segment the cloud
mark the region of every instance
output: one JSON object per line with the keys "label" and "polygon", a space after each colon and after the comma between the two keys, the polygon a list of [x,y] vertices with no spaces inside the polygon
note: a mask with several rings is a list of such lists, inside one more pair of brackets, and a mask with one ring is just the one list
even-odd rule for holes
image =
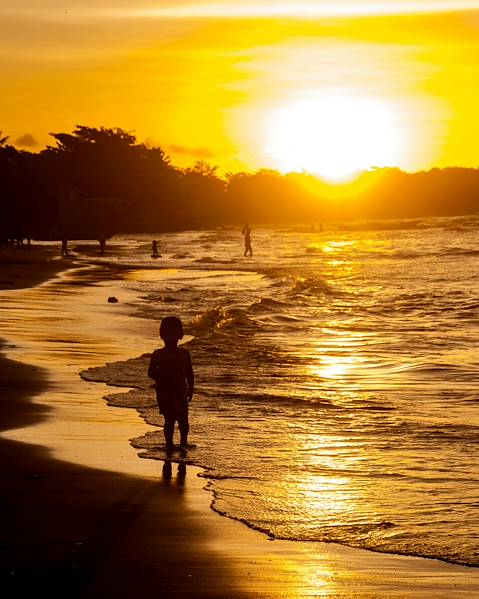
{"label": "cloud", "polygon": [[35,137],[31,134],[30,133],[26,133],[15,140],[14,144],[17,146],[29,148],[33,148],[38,147],[39,144]]}
{"label": "cloud", "polygon": [[170,145],[169,149],[172,153],[177,154],[185,155],[200,159],[214,158],[214,153],[206,148],[189,148],[184,146],[174,145]]}
{"label": "cloud", "polygon": [[13,6],[0,6],[0,15],[24,17],[40,21],[54,21],[62,23],[73,21],[91,21],[120,19],[130,21],[135,18],[146,19],[193,18],[212,17],[241,18],[266,17],[344,17],[351,16],[417,14],[457,11],[475,10],[479,9],[479,0],[300,0],[296,3],[289,0],[244,0],[237,2],[229,0],[69,0],[67,9],[57,0],[17,0]]}
{"label": "cloud", "polygon": [[109,15],[129,19],[134,17],[153,18],[234,17],[239,18],[266,17],[334,17],[413,14],[420,14],[456,11],[475,10],[479,8],[479,0],[334,0],[302,0],[295,2],[288,0],[242,0],[242,2],[233,2],[229,0],[212,0],[201,3],[196,0],[178,1],[162,6],[147,6],[121,7],[117,10],[110,9]]}

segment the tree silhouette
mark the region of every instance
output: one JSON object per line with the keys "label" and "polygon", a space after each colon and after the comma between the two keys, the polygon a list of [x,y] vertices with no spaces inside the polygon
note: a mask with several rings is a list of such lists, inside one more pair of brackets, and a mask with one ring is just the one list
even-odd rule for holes
{"label": "tree silhouette", "polygon": [[217,175],[218,167],[211,165],[204,161],[200,160],[194,163],[192,167],[187,168],[182,171],[181,182],[181,196],[182,204],[186,219],[190,227],[205,226],[215,226],[223,223],[225,219],[225,211],[224,206],[225,190],[224,181]]}
{"label": "tree silhouette", "polygon": [[162,232],[197,227],[270,223],[310,223],[327,220],[364,222],[345,226],[369,226],[366,221],[374,219],[418,219],[424,216],[448,216],[477,213],[479,209],[479,169],[454,167],[411,173],[404,172],[397,168],[373,168],[361,174],[355,182],[332,186],[308,173],[283,174],[269,169],[220,175],[217,167],[201,160],[184,169],[175,167],[162,148],[139,143],[133,133],[122,129],[77,125],[73,131],[51,133],[54,143],[38,153],[21,151],[8,144],[8,137],[0,133],[0,240],[19,239],[30,234],[41,238],[60,239],[65,233],[93,238],[101,232]]}

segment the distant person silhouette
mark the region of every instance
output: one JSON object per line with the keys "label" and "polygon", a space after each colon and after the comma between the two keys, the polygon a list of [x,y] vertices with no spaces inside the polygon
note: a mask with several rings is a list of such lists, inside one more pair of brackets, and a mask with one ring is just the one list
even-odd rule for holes
{"label": "distant person silhouette", "polygon": [[186,448],[188,439],[189,426],[188,411],[188,404],[192,399],[194,388],[194,376],[190,354],[188,350],[178,346],[178,342],[183,336],[183,326],[181,321],[178,317],[169,316],[162,320],[160,328],[160,336],[164,343],[164,347],[156,350],[152,354],[148,370],[148,376],[156,381],[156,394],[159,410],[164,417],[164,434],[167,450],[172,450],[175,446],[173,442],[175,423],[178,422],[180,437],[180,448]]}
{"label": "distant person silhouette", "polygon": [[244,253],[245,258],[249,252],[250,257],[251,256],[253,255],[252,251],[251,240],[251,230],[248,224],[249,223],[245,224],[242,230],[242,233],[244,237],[245,248]]}
{"label": "distant person silhouette", "polygon": [[157,242],[158,241],[154,240],[152,242],[152,250],[151,257],[153,258],[157,258],[159,255],[157,247]]}
{"label": "distant person silhouette", "polygon": [[62,238],[62,242],[61,251],[62,256],[69,256],[68,249],[68,241],[66,238]]}

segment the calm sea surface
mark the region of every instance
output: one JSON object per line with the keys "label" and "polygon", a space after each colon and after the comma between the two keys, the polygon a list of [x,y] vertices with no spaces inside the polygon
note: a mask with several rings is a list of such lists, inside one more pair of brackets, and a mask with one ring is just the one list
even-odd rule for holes
{"label": "calm sea surface", "polygon": [[[131,314],[151,320],[155,332],[162,317],[174,314],[183,318],[197,378],[197,390],[191,406],[191,443],[195,445],[183,460],[203,466],[214,495],[214,509],[278,538],[329,541],[374,550],[432,557],[463,564],[479,565],[479,217],[403,222],[404,228],[388,229],[313,231],[306,227],[252,229],[253,258],[244,258],[241,231],[233,229],[158,235],[160,259],[150,258],[151,237],[113,238],[103,259],[105,268],[124,267],[124,285],[139,293]],[[146,376],[149,355],[137,356],[133,347],[131,361],[88,370],[83,377],[133,389],[109,396],[110,403],[136,409],[152,428],[143,438],[131,440],[143,458],[165,459],[164,442],[151,381]]]}

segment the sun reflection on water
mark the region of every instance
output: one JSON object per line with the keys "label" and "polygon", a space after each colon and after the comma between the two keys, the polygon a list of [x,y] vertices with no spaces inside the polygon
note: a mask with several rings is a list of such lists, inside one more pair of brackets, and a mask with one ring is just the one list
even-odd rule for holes
{"label": "sun reflection on water", "polygon": [[[301,458],[301,467],[304,477],[299,481],[291,475],[291,494],[295,503],[294,509],[300,529],[315,528],[317,533],[324,527],[338,527],[351,525],[356,519],[362,499],[361,491],[348,473],[355,471],[355,465],[361,458],[358,448],[352,447],[350,441],[341,435],[327,434],[309,431],[305,429],[303,434],[298,434],[295,438],[295,451]],[[304,518],[308,521],[307,528],[300,523]],[[288,474],[283,482],[288,485]]]}
{"label": "sun reflection on water", "polygon": [[367,366],[367,360],[361,353],[370,340],[371,334],[352,332],[345,330],[338,330],[339,323],[328,322],[326,327],[321,328],[321,340],[316,342],[307,367],[308,375],[316,377],[321,381],[321,379],[334,379],[336,383],[347,382],[349,386],[357,386],[354,382],[363,372]]}
{"label": "sun reflection on water", "polygon": [[319,358],[320,366],[314,366],[310,368],[311,372],[321,378],[335,379],[349,375],[354,367],[357,361],[355,357],[341,357],[341,358],[334,356],[322,356]]}
{"label": "sun reflection on water", "polygon": [[337,252],[341,251],[345,249],[352,249],[357,243],[356,241],[352,240],[347,241],[330,241],[322,244],[322,251],[326,253],[330,253]]}

